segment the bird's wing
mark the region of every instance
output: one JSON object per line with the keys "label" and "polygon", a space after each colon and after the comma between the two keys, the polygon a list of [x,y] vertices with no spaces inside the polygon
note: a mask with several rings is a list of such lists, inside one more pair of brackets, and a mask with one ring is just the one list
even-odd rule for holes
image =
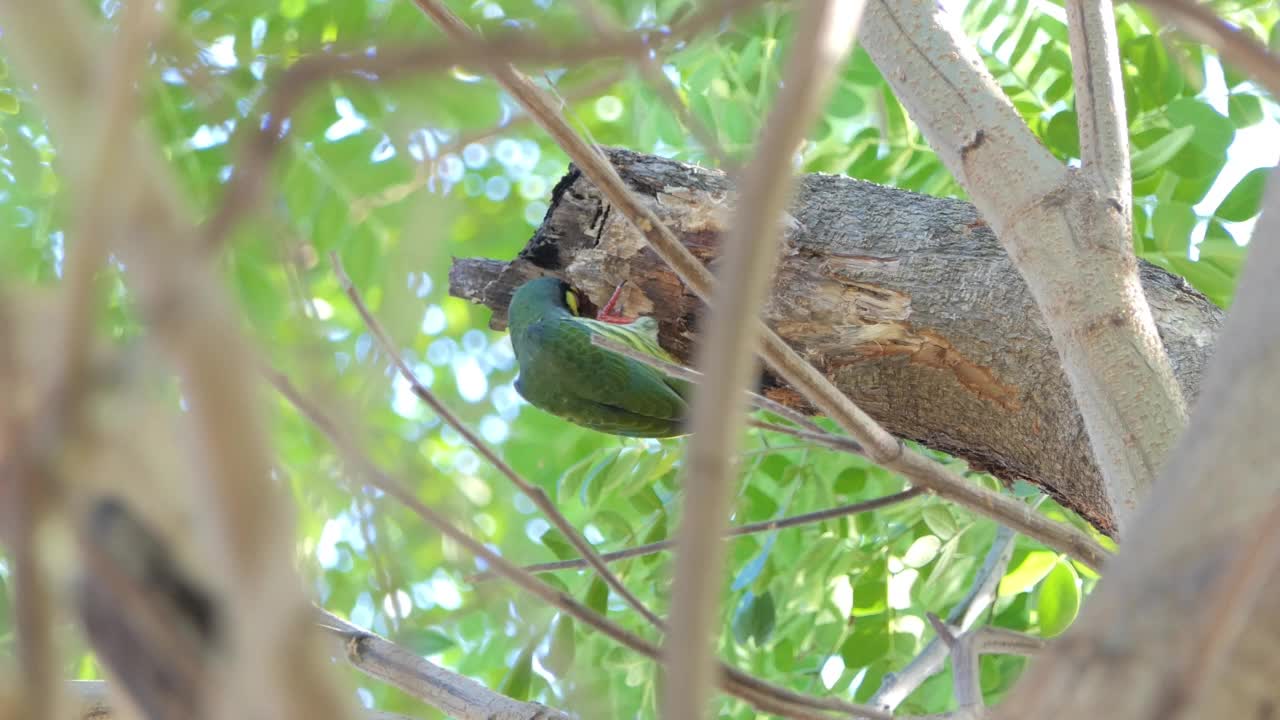
{"label": "bird's wing", "polygon": [[[619,325],[578,317],[576,321],[585,325],[591,330],[625,346],[672,364],[679,365],[679,361],[664,349],[658,342],[659,324],[652,317],[640,317],[627,325]],[[655,369],[654,372],[665,385],[686,400],[690,397],[691,386],[687,381],[670,377]]]}
{"label": "bird's wing", "polygon": [[[596,345],[591,340],[593,326],[577,318],[549,320],[537,323],[527,330],[544,361],[559,369],[562,392],[580,399],[643,417],[671,421],[680,420],[688,409],[684,398],[665,382],[664,376],[652,368]],[[644,342],[623,333],[609,335],[633,347]]]}

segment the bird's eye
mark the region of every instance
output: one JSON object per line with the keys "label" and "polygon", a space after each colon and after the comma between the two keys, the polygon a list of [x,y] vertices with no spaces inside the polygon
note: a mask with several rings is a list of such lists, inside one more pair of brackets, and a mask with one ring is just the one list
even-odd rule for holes
{"label": "bird's eye", "polygon": [[577,295],[572,289],[565,292],[565,303],[573,315],[579,315],[579,304]]}

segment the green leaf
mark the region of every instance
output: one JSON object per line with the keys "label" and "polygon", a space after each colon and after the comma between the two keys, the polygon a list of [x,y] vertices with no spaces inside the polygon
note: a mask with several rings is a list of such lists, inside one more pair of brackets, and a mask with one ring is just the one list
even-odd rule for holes
{"label": "green leaf", "polygon": [[607,607],[609,595],[609,589],[602,579],[596,577],[592,581],[589,587],[585,601],[586,605],[593,610],[603,616],[607,614]]}
{"label": "green leaf", "polygon": [[860,495],[865,489],[867,481],[867,473],[865,468],[855,467],[850,467],[841,471],[835,480],[834,487],[835,492],[842,495]]}
{"label": "green leaf", "polygon": [[1213,155],[1224,153],[1230,145],[1235,135],[1235,126],[1207,103],[1193,98],[1179,98],[1167,106],[1166,114],[1173,127],[1190,127],[1196,129],[1190,142],[1205,152]]}
{"label": "green leaf", "polygon": [[1272,172],[1271,168],[1258,168],[1245,175],[1228,194],[1213,213],[1215,217],[1230,222],[1240,222],[1251,218],[1258,214],[1268,175]]}
{"label": "green leaf", "polygon": [[19,113],[21,107],[20,102],[16,96],[8,92],[0,92],[0,113],[15,115]]}
{"label": "green leaf", "polygon": [[944,539],[948,539],[957,533],[958,527],[954,516],[948,507],[942,504],[934,504],[925,507],[922,512],[922,518],[925,523],[934,534]]}
{"label": "green leaf", "polygon": [[998,591],[998,597],[1006,597],[1024,592],[1039,583],[1053,568],[1057,562],[1057,554],[1049,551],[1036,550],[1027,553],[1001,580]]}
{"label": "green leaf", "polygon": [[1175,129],[1149,145],[1135,152],[1131,158],[1132,176],[1136,179],[1148,176],[1167,165],[1190,141],[1195,132],[1195,128],[1189,126]]}
{"label": "green leaf", "polygon": [[887,564],[882,554],[877,560],[870,563],[865,571],[852,581],[854,590],[853,599],[853,612],[854,616],[882,613],[888,606],[887,581]]}
{"label": "green leaf", "polygon": [[[594,456],[589,455],[578,461],[563,472],[558,480],[556,488],[556,496],[558,501],[563,502],[578,493],[582,486],[588,473],[593,467]],[[610,457],[615,457],[611,452]]]}
{"label": "green leaf", "polygon": [[557,675],[567,674],[571,668],[576,652],[576,639],[573,621],[570,617],[561,614],[556,623],[546,657],[542,660],[542,664]]}
{"label": "green leaf", "polygon": [[1060,156],[1066,158],[1079,157],[1080,153],[1079,142],[1079,133],[1077,123],[1077,117],[1074,111],[1067,110],[1057,113],[1049,122],[1045,132],[1045,140],[1050,149]]}
{"label": "green leaf", "polygon": [[295,20],[303,16],[307,9],[307,0],[280,0],[279,9],[278,11],[281,17],[290,20]]}
{"label": "green leaf", "polygon": [[744,594],[734,614],[732,625],[732,629],[735,640],[742,645],[747,644],[748,640],[754,640],[757,646],[764,646],[772,633],[776,620],[776,611],[771,593],[766,592],[758,597],[748,590]]}
{"label": "green leaf", "polygon": [[437,654],[455,645],[455,640],[439,631],[428,628],[412,628],[398,635],[397,642],[417,654],[425,657]]}
{"label": "green leaf", "polygon": [[1189,204],[1173,201],[1158,204],[1152,216],[1152,228],[1156,244],[1162,253],[1173,256],[1185,256],[1190,240],[1190,236],[1198,221],[1193,208]]}
{"label": "green leaf", "polygon": [[847,668],[859,668],[869,665],[883,657],[889,651],[890,641],[888,618],[886,612],[877,615],[860,617],[855,621],[853,631],[841,645],[840,654]]}
{"label": "green leaf", "polygon": [[1261,98],[1256,95],[1244,93],[1233,93],[1228,99],[1228,107],[1229,117],[1235,124],[1239,128],[1251,126],[1263,120],[1265,116]]}
{"label": "green leaf", "polygon": [[795,663],[795,646],[793,642],[790,638],[784,638],[775,645],[772,656],[774,666],[781,672],[785,673],[789,673],[794,669]]}
{"label": "green leaf", "polygon": [[541,544],[549,549],[558,559],[563,560],[577,557],[577,552],[558,529],[554,528],[548,528],[540,537]]}
{"label": "green leaf", "polygon": [[929,564],[937,555],[943,542],[935,535],[926,535],[916,539],[905,552],[902,558],[903,564],[911,568],[919,569]]}
{"label": "green leaf", "polygon": [[508,697],[522,701],[528,699],[532,681],[532,662],[533,652],[539,643],[533,640],[523,648],[500,685],[499,692]]}
{"label": "green leaf", "polygon": [[1197,264],[1211,265],[1232,279],[1238,278],[1247,249],[1240,246],[1230,232],[1216,218],[1211,220],[1206,230],[1205,239],[1196,247],[1200,257]]}
{"label": "green leaf", "polygon": [[829,104],[828,110],[834,117],[843,118],[855,118],[865,110],[865,102],[855,87],[849,84],[842,83],[835,91]]}
{"label": "green leaf", "polygon": [[1046,638],[1053,637],[1067,629],[1077,616],[1081,602],[1081,596],[1078,577],[1069,562],[1058,562],[1047,576],[1040,588],[1037,606],[1041,635]]}

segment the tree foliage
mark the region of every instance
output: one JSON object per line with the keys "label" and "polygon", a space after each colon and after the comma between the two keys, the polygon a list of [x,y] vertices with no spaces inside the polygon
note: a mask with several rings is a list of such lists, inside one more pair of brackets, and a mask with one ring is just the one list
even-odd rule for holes
{"label": "tree foliage", "polygon": [[[516,563],[573,558],[568,542],[397,378],[336,281],[327,255],[338,255],[419,376],[604,551],[667,539],[679,523],[681,442],[623,440],[582,430],[522,405],[512,386],[516,371],[508,339],[487,329],[487,312],[445,295],[450,255],[510,257],[538,225],[568,160],[479,68],[454,67],[390,82],[343,78],[314,88],[292,117],[259,212],[236,230],[218,261],[259,350],[271,364],[338,405],[373,456],[413,482],[416,494]],[[491,687],[591,717],[653,717],[658,693],[656,666],[502,582],[475,577],[484,568],[380,493],[357,485],[326,440],[281,399],[268,402],[278,474],[293,492],[299,519],[299,562],[319,604]],[[919,498],[879,511],[730,541],[719,651],[733,665],[793,688],[865,700],[934,637],[926,613],[944,616],[968,591],[996,532],[994,524],[937,500]],[[1127,4],[1117,9],[1133,154],[1135,249],[1224,305],[1229,304],[1263,186],[1262,137],[1278,148],[1276,103],[1201,46],[1179,37],[1148,11]],[[408,0],[226,0],[199,3],[180,1],[143,77],[146,122],[201,217],[213,216],[237,161],[238,139],[254,126],[285,70],[306,54],[427,43],[441,35]],[[732,162],[747,158],[778,83],[792,23],[789,6],[767,3],[727,25],[660,52],[662,76],[688,108],[685,114],[631,68],[609,62],[569,63],[541,74],[579,128],[596,141],[714,166],[718,150],[698,144],[688,119],[704,128]],[[0,71],[0,279],[57,284],[71,224],[57,145],[22,79]],[[838,173],[935,195],[964,196],[863,52],[857,51],[801,156],[803,171]],[[1062,160],[1079,156],[1066,26],[1061,6],[1049,0],[975,0],[958,9],[990,69],[1031,129]],[[769,520],[897,492],[904,482],[860,459],[753,430],[743,454],[733,524]],[[1097,577],[1087,569],[1021,537],[989,618],[997,626],[1051,636],[1067,628]],[[485,33],[528,28],[569,42],[592,34],[575,3],[482,0],[454,9]],[[573,569],[544,578],[641,635],[648,629],[589,572]],[[663,615],[673,564],[667,553],[617,562],[619,577]],[[610,0],[598,9],[620,25],[664,35],[683,3]],[[97,322],[121,344],[136,340],[141,325],[116,265]],[[1214,3],[1232,22],[1280,46],[1280,11],[1268,0]],[[381,709],[432,718],[432,711],[397,691],[353,675],[363,701]],[[947,673],[927,681],[903,704],[903,712],[934,713],[952,707]],[[996,701],[1019,676],[1023,660],[996,656],[982,661],[982,688]],[[1028,487],[1009,490],[1053,517],[1086,526]],[[105,29],[118,22],[118,2],[92,5]],[[70,675],[96,678],[100,670],[88,655],[75,659]],[[725,698],[718,717],[754,717],[748,706]],[[973,481],[999,488],[993,478],[973,472]],[[0,642],[12,644],[12,626],[1,626]]]}

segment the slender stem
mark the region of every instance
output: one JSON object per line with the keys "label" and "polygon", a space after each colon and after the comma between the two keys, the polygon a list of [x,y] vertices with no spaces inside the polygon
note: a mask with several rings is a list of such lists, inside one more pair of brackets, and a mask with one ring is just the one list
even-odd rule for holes
{"label": "slender stem", "polygon": [[718,538],[726,531],[735,470],[732,462],[747,413],[743,395],[759,363],[754,351],[762,324],[758,319],[776,262],[783,210],[791,198],[793,156],[820,110],[853,43],[864,4],[859,0],[815,0],[802,6],[782,86],[761,132],[758,151],[744,174],[741,194],[721,255],[720,280],[710,302],[706,333],[699,348],[696,366],[703,370],[704,380],[694,393],[690,421],[693,434],[687,450],[683,478],[685,505],[679,530],[671,606],[672,644],[662,706],[665,716],[673,718],[706,717],[714,667],[713,641],[716,631],[725,548]]}
{"label": "slender stem", "polygon": [[[922,490],[914,487],[892,495],[779,519],[758,522],[731,528],[725,533],[724,538],[733,538],[758,533],[786,529],[876,510],[906,501],[924,494]],[[605,562],[614,562],[625,559],[653,554],[672,548],[676,544],[674,540],[665,540],[601,554]],[[581,558],[523,566],[524,570],[534,574],[554,571],[588,567],[587,561]],[[488,579],[489,573],[477,574],[474,579]]]}
{"label": "slender stem", "polygon": [[1075,88],[1076,105],[1083,170],[1090,175],[1106,197],[1116,199],[1127,216],[1132,205],[1128,132],[1118,41],[1112,0],[1068,0],[1066,4]]}

